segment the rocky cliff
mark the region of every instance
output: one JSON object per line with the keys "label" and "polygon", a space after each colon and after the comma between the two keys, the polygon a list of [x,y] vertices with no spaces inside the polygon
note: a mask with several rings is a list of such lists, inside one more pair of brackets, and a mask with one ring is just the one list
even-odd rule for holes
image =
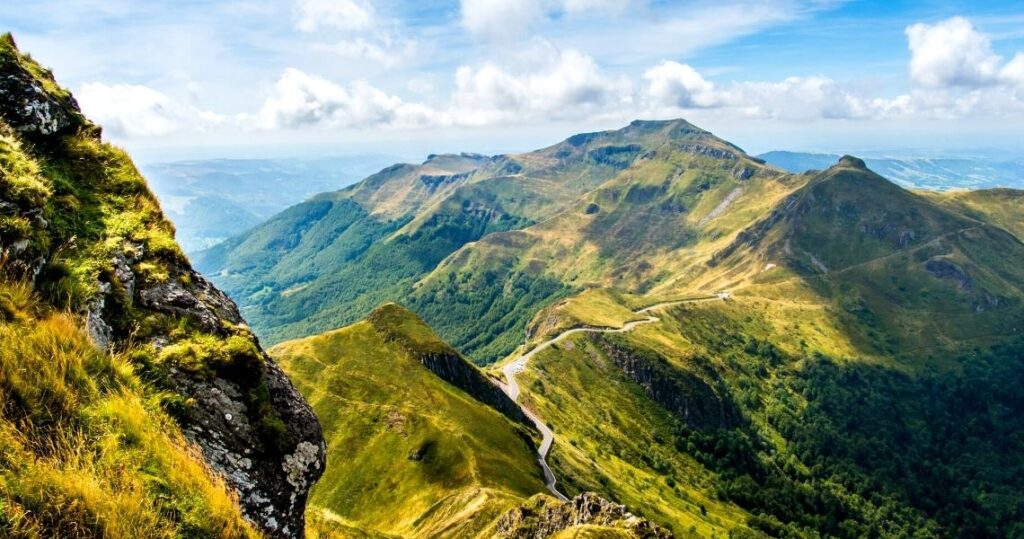
{"label": "rocky cliff", "polygon": [[671,367],[664,358],[650,351],[630,346],[618,335],[594,334],[590,338],[605,352],[610,360],[631,380],[642,387],[647,396],[689,426],[702,429],[728,428],[741,424],[742,416],[717,374],[709,369],[703,376]]}
{"label": "rocky cliff", "polygon": [[163,395],[164,408],[176,419],[187,439],[196,444],[211,468],[222,475],[237,494],[244,515],[269,537],[302,537],[305,496],[325,467],[325,446],[316,417],[279,368],[264,353],[231,300],[193,270],[173,239],[173,230],[127,154],[101,141],[101,129],[85,119],[73,97],[56,83],[51,73],[18,50],[11,35],[0,37],[0,268],[5,279],[29,281],[37,294],[55,308],[79,314],[96,346],[130,357],[134,368]]}
{"label": "rocky cliff", "polygon": [[[399,345],[441,379],[464,391],[479,401],[492,407],[514,421],[529,425],[520,407],[505,394],[498,386],[487,379],[486,375],[461,356],[454,348],[434,336],[428,325],[411,312],[393,303],[382,306],[369,315],[367,319],[384,335]],[[415,338],[418,332],[396,331],[394,327],[397,321],[420,326],[426,330],[426,338]]]}
{"label": "rocky cliff", "polygon": [[562,502],[545,495],[537,495],[522,505],[508,512],[499,519],[496,526],[496,536],[504,538],[527,539],[544,539],[578,526],[601,527],[610,532],[616,532],[615,537],[628,537],[638,539],[670,539],[674,537],[672,533],[645,519],[632,515],[624,506],[610,502],[593,493],[588,492],[579,495],[567,502]]}

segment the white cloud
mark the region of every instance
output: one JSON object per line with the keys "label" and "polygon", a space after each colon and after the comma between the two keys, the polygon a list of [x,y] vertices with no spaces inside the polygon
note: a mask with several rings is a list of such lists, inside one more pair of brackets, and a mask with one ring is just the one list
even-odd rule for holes
{"label": "white cloud", "polygon": [[[660,61],[633,78],[605,70],[593,57],[576,49],[561,49],[540,39],[499,59],[462,65],[455,69],[448,87],[433,72],[409,77],[404,85],[408,100],[364,81],[333,81],[293,68],[285,69],[260,107],[253,112],[220,117],[145,86],[88,84],[78,93],[86,112],[106,126],[109,132],[129,136],[148,136],[221,127],[273,130],[304,129],[419,128],[453,126],[498,126],[563,121],[626,120],[638,117],[700,116],[727,119],[765,119],[783,122],[811,122],[824,119],[843,120],[1001,118],[1024,112],[1024,52],[1007,62],[993,53],[990,39],[964,19],[956,18],[934,24],[916,24],[906,28],[910,58],[911,87],[895,97],[872,94],[825,76],[790,77],[779,80],[752,80],[717,83],[690,65],[675,61]],[[398,64],[416,52],[414,43],[395,40],[383,30],[356,32],[319,49],[350,58],[363,58],[385,66]],[[569,9],[566,0],[547,0]],[[483,3],[499,11],[509,6]],[[605,0],[579,0],[581,5]]]}
{"label": "white cloud", "polygon": [[118,84],[110,85],[98,82],[83,84],[76,96],[85,114],[102,126],[106,132],[115,136],[138,137],[160,136],[183,130],[201,130],[224,121],[224,117],[174,100],[163,93],[143,85]]}
{"label": "white cloud", "polygon": [[593,59],[577,50],[556,51],[552,58],[530,71],[512,73],[493,63],[487,63],[478,67],[461,66],[456,72],[456,89],[452,100],[451,115],[456,123],[468,125],[481,125],[504,121],[577,118],[632,107],[632,85],[627,79],[610,76],[602,72]]}
{"label": "white cloud", "polygon": [[375,126],[408,127],[423,125],[434,122],[434,111],[423,105],[405,103],[401,98],[386,93],[362,81],[343,86],[290,67],[281,76],[275,85],[272,95],[267,98],[255,119],[256,126],[267,129],[308,127],[318,126],[336,128],[359,128]]}
{"label": "white cloud", "polygon": [[647,93],[652,104],[656,106],[687,108],[700,108],[716,106],[716,97],[714,93],[714,84],[707,81],[691,66],[672,61],[667,61],[649,69],[643,74],[643,78],[648,81]]}
{"label": "white cloud", "polygon": [[375,23],[375,10],[372,5],[364,0],[298,0],[295,6],[297,20],[296,27],[303,32],[314,32],[321,29],[337,29],[349,31],[364,31],[372,28]]}
{"label": "white cloud", "polygon": [[912,81],[921,86],[932,88],[955,87],[976,87],[996,83],[1001,58],[993,52],[990,40],[987,36],[976,31],[970,21],[961,17],[954,17],[933,25],[918,23],[905,28],[911,54],[909,69]]}
{"label": "white cloud", "polygon": [[[1014,58],[1003,67],[1000,72],[1001,79],[1019,92],[1024,92],[1024,53],[1017,53]],[[1019,96],[1024,98],[1024,95]]]}
{"label": "white cloud", "polygon": [[612,13],[620,13],[638,2],[634,0],[564,0],[564,10],[569,13],[607,12]]}
{"label": "white cloud", "polygon": [[471,33],[478,36],[497,38],[507,38],[516,36],[521,34],[545,16],[545,6],[543,0],[460,0],[461,14],[461,23]]}

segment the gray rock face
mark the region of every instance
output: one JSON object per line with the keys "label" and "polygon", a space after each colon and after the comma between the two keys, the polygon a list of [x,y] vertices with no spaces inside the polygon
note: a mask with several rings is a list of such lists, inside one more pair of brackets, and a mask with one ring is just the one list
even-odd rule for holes
{"label": "gray rock face", "polygon": [[[323,472],[326,462],[326,446],[319,423],[308,405],[277,365],[261,349],[262,365],[248,367],[259,371],[212,377],[172,369],[168,379],[175,392],[194,402],[178,419],[187,438],[199,446],[211,467],[222,475],[237,492],[243,513],[270,537],[303,537],[305,503],[309,489]],[[134,254],[118,253],[113,260],[114,274],[133,304],[150,311],[188,319],[201,330],[228,338],[226,326],[244,324],[235,304],[199,274],[186,267],[175,268],[180,274],[158,285],[144,286],[131,267],[142,247],[133,247]],[[98,344],[108,345],[128,336],[116,334],[104,318],[114,314],[104,307],[111,304],[112,284],[102,283],[103,293],[89,313],[90,327],[97,326]],[[265,390],[267,403],[282,427],[272,442],[267,439],[264,412],[254,408],[253,393]],[[159,348],[170,340],[167,336],[156,335],[150,341]]]}
{"label": "gray rock face", "polygon": [[638,539],[672,539],[673,534],[645,519],[637,517],[629,512],[625,507],[602,498],[596,494],[588,492],[579,495],[567,502],[562,502],[546,496],[536,496],[525,504],[510,511],[501,517],[497,524],[497,536],[503,538],[530,539],[545,539],[574,526],[586,525],[605,526],[620,529]]}
{"label": "gray rock face", "polygon": [[742,416],[737,407],[732,401],[717,374],[712,371],[703,373],[704,377],[714,380],[717,388],[698,375],[673,368],[665,359],[648,351],[632,349],[622,345],[615,336],[593,335],[591,337],[610,359],[629,379],[641,386],[648,397],[689,426],[702,429],[727,428],[742,424]]}
{"label": "gray rock face", "polygon": [[0,115],[13,129],[30,136],[45,136],[54,134],[84,123],[84,119],[78,111],[77,103],[70,96],[62,97],[47,92],[43,85],[33,74],[23,70],[8,70],[0,74]]}
{"label": "gray rock face", "polygon": [[[247,330],[236,306],[228,297],[193,270],[187,262],[159,260],[167,274],[163,280],[147,279],[139,266],[145,255],[143,245],[124,241],[100,273],[96,296],[83,307],[88,334],[99,347],[117,349],[136,340],[135,330],[150,318],[168,323],[166,329],[147,328],[146,338],[158,350],[181,336],[172,334],[178,325],[216,337],[251,339],[257,359],[232,366],[230,371],[186,372],[174,368],[155,384],[182,397],[182,410],[172,411],[186,437],[201,449],[207,463],[237,491],[242,511],[269,538],[304,537],[304,511],[308,490],[324,471],[327,450],[316,416],[279,367],[265,354]],[[0,56],[0,119],[42,155],[61,144],[65,134],[98,138],[100,131],[83,117],[74,99],[56,85],[49,73],[16,55]],[[33,227],[28,237],[0,237],[0,256],[8,276],[35,278],[55,254],[45,241],[47,224],[39,207],[22,207],[29,203],[0,200],[0,215],[20,216]]]}
{"label": "gray rock face", "polygon": [[963,269],[947,259],[938,257],[934,257],[925,263],[925,268],[929,273],[937,278],[942,279],[951,280],[962,290],[968,291],[972,289],[972,280]]}
{"label": "gray rock face", "polygon": [[494,408],[510,419],[525,424],[529,424],[520,407],[514,402],[497,386],[486,379],[485,375],[457,354],[424,354],[419,356],[420,362],[437,376],[449,383],[461,389],[472,396],[477,400]]}

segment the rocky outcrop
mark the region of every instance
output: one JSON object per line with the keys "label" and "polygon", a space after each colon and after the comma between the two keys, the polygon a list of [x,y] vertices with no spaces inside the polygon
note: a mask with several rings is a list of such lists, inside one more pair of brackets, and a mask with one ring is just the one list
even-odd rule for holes
{"label": "rocky outcrop", "polygon": [[440,378],[464,391],[477,400],[494,408],[513,421],[529,424],[520,407],[514,402],[497,386],[489,381],[483,373],[457,354],[441,353],[414,354],[424,366]]}
{"label": "rocky outcrop", "polygon": [[[519,406],[513,401],[481,371],[462,357],[458,352],[435,336],[427,325],[417,315],[392,302],[379,307],[366,318],[386,341],[395,343],[434,374],[446,382],[460,389],[479,401],[495,409],[513,421],[529,425],[529,422]],[[430,337],[417,339],[401,328],[403,320],[420,329]]]}
{"label": "rocky outcrop", "polygon": [[936,278],[953,281],[957,287],[963,290],[968,291],[972,289],[972,281],[965,271],[949,260],[941,257],[935,257],[925,262],[925,270]]}
{"label": "rocky outcrop", "polygon": [[[86,231],[70,230],[66,219],[60,232],[48,227],[42,216],[61,211],[50,206],[51,187],[39,187],[37,196],[0,201],[0,211],[21,221],[19,236],[0,234],[0,263],[7,277],[28,278],[39,287],[57,289],[72,273],[54,259],[74,252],[87,268],[97,267],[95,283],[78,291],[86,297],[67,301],[66,308],[81,309],[88,334],[99,347],[128,352],[148,379],[169,396],[169,409],[187,438],[200,448],[207,463],[237,491],[243,514],[270,538],[303,537],[305,501],[309,489],[324,471],[326,452],[320,426],[312,411],[277,365],[260,349],[232,301],[191,268],[171,240],[171,227],[155,209],[156,201],[145,202],[145,214],[136,206],[128,206],[120,192],[109,192],[113,166],[118,179],[140,199],[152,197],[125,156],[97,143],[101,131],[84,118],[72,96],[58,86],[48,71],[19,53],[8,34],[0,45],[0,135],[5,135],[6,150],[23,154],[24,161],[45,160],[54,168],[71,171],[64,182],[78,182],[76,195],[109,211],[136,211],[135,219],[148,219],[136,231],[108,230],[106,223],[75,223]],[[191,368],[162,360],[165,351],[190,339],[203,339],[204,346],[223,347],[228,362]],[[27,165],[18,174],[32,176],[38,185],[51,184],[36,167]],[[158,233],[160,252],[147,242]],[[90,149],[70,158],[69,153],[80,146]],[[0,177],[7,184],[31,180]]]}
{"label": "rocky outcrop", "polygon": [[[56,92],[46,86],[57,86],[51,73],[41,68],[35,74],[28,68],[37,66],[22,65],[20,69],[5,69],[0,75],[0,117],[15,130],[29,137],[46,136],[69,130],[86,124],[74,99],[65,92]],[[8,42],[5,48],[16,49],[10,33],[0,37]],[[5,65],[20,64],[22,59],[17,57],[3,58]]]}
{"label": "rocky outcrop", "polygon": [[[618,336],[605,334],[591,334],[590,338],[628,378],[643,388],[648,397],[690,427],[701,429],[713,429],[734,427],[741,424],[742,416],[737,407],[730,398],[727,390],[713,371],[703,373],[706,377],[674,368],[662,357],[649,351],[628,346]],[[705,377],[718,381],[713,386],[706,381]]]}
{"label": "rocky outcrop", "polygon": [[545,495],[535,496],[522,505],[513,509],[499,518],[496,528],[496,536],[503,538],[528,539],[545,539],[570,528],[583,525],[608,527],[625,532],[637,539],[670,539],[674,537],[672,533],[645,519],[635,516],[622,505],[611,502],[593,493],[588,492],[579,495],[567,502],[562,502]]}

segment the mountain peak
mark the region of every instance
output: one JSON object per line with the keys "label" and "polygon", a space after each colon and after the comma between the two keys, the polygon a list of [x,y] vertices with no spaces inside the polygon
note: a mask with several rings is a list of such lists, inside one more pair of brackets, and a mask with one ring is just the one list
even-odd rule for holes
{"label": "mountain peak", "polygon": [[0,118],[16,131],[31,136],[46,136],[89,125],[98,139],[99,128],[90,124],[81,113],[77,103],[68,91],[58,85],[52,73],[28,56],[20,52],[12,35],[7,32],[0,37]]}
{"label": "mountain peak", "polygon": [[843,167],[867,170],[867,167],[864,160],[850,155],[843,155],[838,161],[835,166],[839,167]]}

